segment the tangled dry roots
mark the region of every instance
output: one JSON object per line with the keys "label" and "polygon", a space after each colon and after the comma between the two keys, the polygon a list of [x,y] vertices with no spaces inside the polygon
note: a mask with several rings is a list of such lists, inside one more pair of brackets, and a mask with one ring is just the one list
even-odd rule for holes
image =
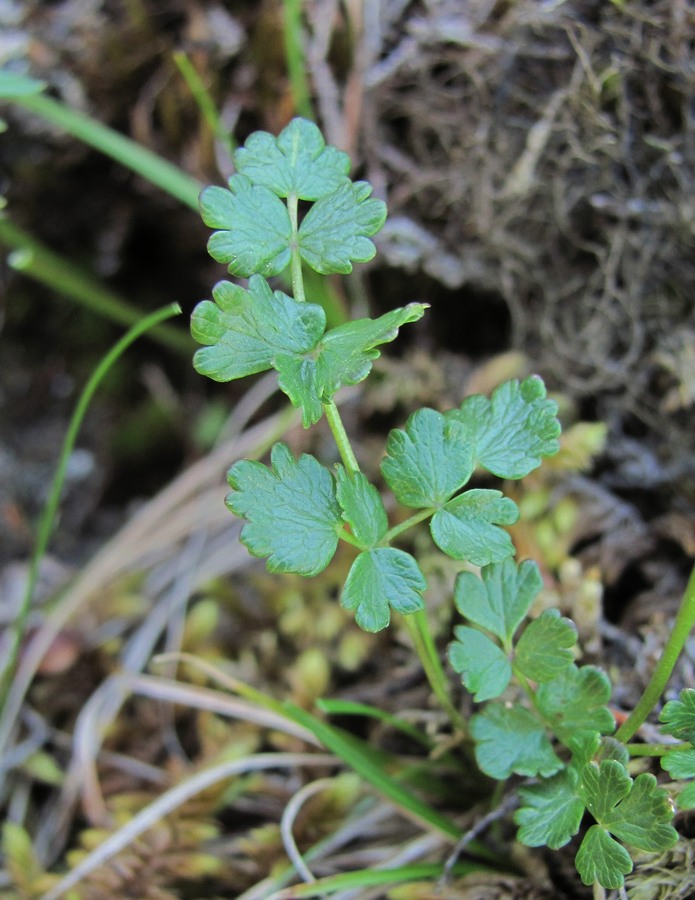
{"label": "tangled dry roots", "polygon": [[[506,2],[441,0],[399,19],[397,2],[382,5],[379,58],[367,74],[372,89],[367,113],[372,165],[392,187],[389,208],[398,215],[382,243],[391,261],[423,269],[448,287],[479,291],[503,296],[512,313],[513,341],[576,396],[611,395],[622,413],[629,412],[650,426],[663,429],[666,412],[663,395],[663,368],[674,372],[674,326],[692,326],[695,277],[693,249],[695,146],[695,69],[691,49],[695,35],[695,9],[684,2],[637,0],[626,4],[596,0]],[[693,333],[685,329],[675,344],[691,349]],[[672,416],[667,427],[678,430]]]}

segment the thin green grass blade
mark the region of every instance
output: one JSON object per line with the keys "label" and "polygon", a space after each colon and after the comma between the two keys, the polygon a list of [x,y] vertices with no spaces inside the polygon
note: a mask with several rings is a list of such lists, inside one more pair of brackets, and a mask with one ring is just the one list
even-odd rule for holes
{"label": "thin green grass blade", "polygon": [[[237,694],[247,700],[299,724],[292,710],[288,710],[283,702],[243,681],[235,676],[221,670],[207,661],[190,653],[181,652],[158,654],[153,660],[153,665],[158,666],[173,662],[184,664],[205,675],[213,681],[231,692]],[[259,447],[259,452],[248,456],[247,458],[254,458],[263,454]],[[274,434],[272,443],[278,438]]]}
{"label": "thin green grass blade", "polygon": [[627,719],[621,724],[614,736],[617,740],[627,743],[642,725],[656,705],[664,691],[685,644],[695,625],[695,565],[692,570],[675,620],[670,634],[649,682],[642,695]]}
{"label": "thin green grass blade", "polygon": [[411,724],[400,718],[370,705],[356,702],[334,699],[319,699],[317,703],[318,708],[330,715],[364,716],[376,719],[389,725],[405,734],[425,748],[431,750],[433,746],[432,742],[420,731]]}
{"label": "thin green grass blade", "polygon": [[188,87],[204,119],[217,140],[223,143],[230,160],[236,147],[233,137],[225,128],[218,113],[214,100],[188,55],[182,51],[176,51],[173,55],[173,59]]}
{"label": "thin green grass blade", "polygon": [[15,97],[13,102],[60,127],[69,133],[130,169],[192,209],[198,211],[198,197],[203,186],[199,181],[166,160],[122,134],[84,114],[72,109],[60,102],[41,94],[29,94]]}
{"label": "thin green grass blade", "polygon": [[418,819],[454,840],[460,839],[462,833],[454,823],[401,785],[383,769],[376,751],[353,736],[315,718],[309,713],[286,701],[284,707],[293,719],[303,725],[315,735],[325,747],[334,753],[386,797]]}
{"label": "thin green grass blade", "polygon": [[[311,883],[294,886],[277,892],[271,896],[268,900],[302,900],[319,897],[342,890],[357,889],[361,888],[365,889],[419,880],[436,880],[444,874],[443,864],[421,863],[386,869],[367,869],[343,873],[318,879]],[[486,867],[479,864],[465,862],[457,864],[452,871],[453,875],[461,877],[477,871],[485,871]]]}
{"label": "thin green grass blade", "polygon": [[[16,251],[9,256],[9,263],[15,270],[73,300],[102,316],[120,325],[130,327],[142,320],[143,311],[132,305],[105,287],[96,279],[71,262],[54,252],[6,218],[0,215],[0,244]],[[193,349],[191,336],[167,325],[160,325],[151,330],[148,336],[169,348],[190,357]]]}
{"label": "thin green grass blade", "polygon": [[283,6],[284,20],[284,36],[286,60],[292,95],[296,112],[301,116],[308,119],[314,119],[308,79],[302,30],[302,0],[284,0]]}
{"label": "thin green grass blade", "polygon": [[18,73],[4,69],[0,71],[0,100],[13,100],[23,96],[29,96],[38,94],[45,90],[47,86],[45,82]]}
{"label": "thin green grass blade", "polygon": [[178,304],[171,304],[144,317],[125,334],[102,359],[92,374],[81,394],[69,423],[48,497],[40,518],[35,548],[31,560],[24,594],[15,621],[9,631],[9,644],[0,673],[0,710],[4,706],[17,664],[20,650],[25,634],[34,591],[38,578],[39,568],[53,530],[67,470],[68,461],[74,447],[82,422],[95,392],[112,366],[134,341],[150,328],[182,312]]}

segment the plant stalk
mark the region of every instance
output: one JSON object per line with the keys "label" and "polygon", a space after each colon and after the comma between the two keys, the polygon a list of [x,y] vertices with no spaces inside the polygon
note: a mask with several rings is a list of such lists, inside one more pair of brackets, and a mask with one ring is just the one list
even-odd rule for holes
{"label": "plant stalk", "polygon": [[332,399],[323,403],[323,407],[328,423],[337,445],[342,460],[346,468],[353,474],[360,472],[359,464],[356,458],[335,401]]}
{"label": "plant stalk", "polygon": [[661,657],[645,690],[634,709],[616,732],[615,738],[625,744],[629,741],[645,721],[661,697],[681,652],[695,624],[695,566],[692,571],[676,618],[670,636],[663,649]]}
{"label": "plant stalk", "polygon": [[631,757],[661,757],[674,750],[687,749],[691,746],[687,741],[680,743],[671,743],[667,744],[653,743],[629,743],[625,746]]}
{"label": "plant stalk", "polygon": [[174,51],[173,59],[188,87],[203,117],[215,138],[223,144],[230,160],[236,148],[234,139],[226,129],[219,114],[214,100],[189,56],[183,51]]}
{"label": "plant stalk", "polygon": [[431,507],[419,511],[397,525],[394,526],[386,532],[380,543],[385,546],[387,545],[402,533],[430,517],[436,512],[436,507]]}
{"label": "plant stalk", "polygon": [[287,198],[288,211],[291,224],[291,277],[294,299],[301,303],[306,301],[303,279],[301,261],[301,256],[299,252],[298,225],[298,198],[296,194],[289,194]]}

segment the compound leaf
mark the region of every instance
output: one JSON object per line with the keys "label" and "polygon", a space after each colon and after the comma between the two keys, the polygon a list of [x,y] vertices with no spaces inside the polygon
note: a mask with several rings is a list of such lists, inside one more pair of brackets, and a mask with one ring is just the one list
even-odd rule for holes
{"label": "compound leaf", "polygon": [[515,814],[514,819],[519,826],[518,839],[527,846],[534,847],[546,845],[552,849],[557,849],[567,844],[579,829],[585,808],[584,803],[577,790],[576,777],[570,770],[564,770],[548,779],[543,779],[537,784],[518,789],[521,805]]}
{"label": "compound leaf", "polygon": [[338,465],[337,470],[337,498],[342,510],[343,519],[349,525],[353,535],[365,548],[373,547],[384,535],[388,528],[387,516],[382,499],[376,487],[370,483],[364,474],[360,472],[351,473]]}
{"label": "compound leaf", "polygon": [[228,471],[228,481],[233,490],[226,498],[226,504],[233,513],[248,520],[242,529],[241,539],[253,556],[267,557],[267,569],[273,572],[292,572],[308,576],[316,575],[326,567],[334,555],[342,522],[341,511],[335,495],[335,483],[329,471],[313,457],[304,453],[296,461],[285,444],[277,442],[271,450],[271,467],[256,461],[240,460]]}
{"label": "compound leaf", "polygon": [[390,432],[386,447],[386,455],[381,465],[382,474],[400,504],[412,508],[422,508],[442,505],[471,478],[473,470],[472,444],[466,440],[466,429],[463,423],[451,420],[433,409],[423,408],[412,414],[406,422],[405,430],[395,429]]}
{"label": "compound leaf", "polygon": [[557,677],[538,686],[536,697],[540,711],[549,722],[557,738],[569,748],[582,732],[606,734],[613,731],[615,727],[614,717],[606,705],[610,698],[611,684],[605,673],[596,667],[570,665]]}
{"label": "compound leaf", "polygon": [[304,354],[315,346],[325,329],[325,312],[316,304],[298,302],[279,291],[273,292],[262,276],[254,274],[249,281],[248,290],[226,281],[219,282],[213,289],[214,302],[204,300],[195,307],[191,322],[191,333],[197,342],[210,345],[197,351],[194,357],[194,366],[198,372],[217,381],[228,381],[266,370],[272,367],[276,359],[286,354]]}
{"label": "compound leaf", "polygon": [[475,702],[481,702],[498,697],[506,688],[510,680],[512,672],[511,663],[500,647],[479,630],[465,626],[456,626],[454,630],[456,640],[449,645],[448,656],[454,670],[461,675],[461,679],[467,690],[473,694]]}
{"label": "compound leaf", "polygon": [[575,625],[567,618],[561,617],[559,611],[554,609],[547,609],[527,626],[516,645],[515,652],[515,661],[522,674],[536,682],[550,681],[574,662],[573,648],[578,640]]}
{"label": "compound leaf", "polygon": [[387,547],[363,551],[354,561],[348,575],[341,599],[341,605],[347,609],[354,609],[357,624],[365,631],[376,632],[386,627],[390,620],[389,606],[406,615],[424,608],[422,594],[426,588],[426,582],[413,556],[401,550]]}
{"label": "compound leaf", "polygon": [[208,251],[215,261],[227,264],[230,273],[238,276],[247,277],[257,272],[267,277],[280,273],[290,262],[291,223],[287,209],[281,200],[265,186],[253,184],[245,175],[235,174],[229,180],[229,190],[216,186],[207,187],[201,193],[200,202],[203,221],[210,227],[216,229],[208,241]]}
{"label": "compound leaf", "polygon": [[433,540],[441,550],[454,559],[466,560],[480,567],[499,562],[514,555],[514,547],[508,533],[498,526],[515,524],[519,516],[519,511],[514,501],[502,495],[501,491],[482,489],[472,489],[452,499],[434,514],[430,524]]}
{"label": "compound leaf", "polygon": [[298,235],[300,253],[309,266],[321,274],[341,273],[346,274],[352,270],[351,261],[366,262],[374,257],[376,249],[369,237],[377,232],[383,225],[386,218],[386,207],[382,200],[370,198],[372,187],[366,181],[353,182],[347,181],[330,194],[322,197],[311,207],[301,224]]}
{"label": "compound leaf", "polygon": [[680,691],[678,700],[668,701],[664,706],[659,716],[659,721],[666,724],[660,729],[662,733],[669,734],[679,739],[695,744],[695,689],[685,689]]}
{"label": "compound leaf", "polygon": [[483,567],[480,577],[468,572],[462,572],[457,576],[454,595],[455,604],[459,612],[465,617],[493,633],[504,642],[509,642],[517,628],[527,614],[532,603],[542,586],[542,578],[536,562],[527,559],[517,566],[511,558],[499,563]]}
{"label": "compound leaf", "polygon": [[319,129],[313,122],[300,118],[294,118],[277,137],[263,131],[253,133],[247,140],[244,147],[235,152],[234,159],[237,170],[245,175],[254,183],[264,186],[281,198],[295,193],[300,199],[314,201],[334,191],[345,181],[350,169],[349,155],[332,146],[327,146]]}
{"label": "compound leaf", "polygon": [[542,725],[531,712],[522,707],[508,707],[501,703],[488,703],[484,710],[471,718],[470,732],[476,743],[475,754],[480,769],[495,779],[504,780],[514,773],[527,776],[543,775],[548,777],[562,769],[562,762],[556,755]]}
{"label": "compound leaf", "polygon": [[412,303],[405,307],[393,310],[376,319],[367,318],[353,321],[329,330],[311,352],[303,356],[283,356],[276,360],[275,367],[278,371],[280,387],[289,397],[294,406],[302,408],[304,426],[307,427],[320,419],[322,414],[322,403],[328,401],[343,385],[356,384],[368,376],[373,362],[380,354],[377,347],[394,339],[401,325],[416,321],[422,317],[427,306],[419,303]]}
{"label": "compound leaf", "polygon": [[591,885],[597,882],[604,888],[613,889],[621,888],[624,884],[624,876],[632,871],[633,863],[627,851],[603,829],[596,825],[592,825],[589,829],[582,842],[575,859],[575,864],[582,880],[585,885]]}
{"label": "compound leaf", "polygon": [[515,379],[503,383],[494,391],[490,399],[480,395],[469,396],[459,409],[447,414],[466,423],[475,445],[475,459],[489,471],[502,478],[517,479],[524,477],[541,463],[541,458],[553,455],[558,452],[561,427],[556,415],[558,406],[554,401],[547,399],[545,385],[539,376],[530,376],[520,383]]}

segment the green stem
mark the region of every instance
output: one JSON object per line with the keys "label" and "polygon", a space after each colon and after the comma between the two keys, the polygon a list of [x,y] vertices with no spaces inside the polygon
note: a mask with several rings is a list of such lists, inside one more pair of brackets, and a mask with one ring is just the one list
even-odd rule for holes
{"label": "green stem", "polygon": [[645,721],[659,700],[671,675],[680,654],[695,624],[695,566],[692,571],[676,618],[670,635],[663,649],[661,657],[642,696],[631,713],[615,734],[615,738],[625,743],[629,741]]}
{"label": "green stem", "polygon": [[338,533],[339,538],[345,541],[356,548],[360,550],[364,550],[365,546],[356,539],[348,529],[344,526]]}
{"label": "green stem", "polygon": [[300,302],[306,301],[302,271],[301,256],[299,250],[298,227],[298,198],[296,194],[290,194],[287,198],[288,209],[291,225],[291,275],[293,294],[296,301]]}
{"label": "green stem", "polygon": [[113,364],[136,339],[151,327],[182,312],[178,304],[171,304],[143,318],[126,333],[101,360],[82,392],[69,423],[47,501],[41,514],[35,547],[31,560],[23,597],[9,637],[10,643],[0,675],[0,710],[4,707],[16,668],[30,613],[33,595],[38,578],[40,566],[53,530],[68,464],[81,425],[94,393]]}
{"label": "green stem", "polygon": [[403,617],[431,688],[442,708],[447,714],[456,732],[465,735],[467,730],[464,720],[451,701],[449,693],[450,685],[442,665],[430,630],[425,611],[421,610]]}
{"label": "green stem", "polygon": [[692,746],[687,742],[667,744],[653,743],[629,743],[625,745],[631,757],[661,757],[674,750],[687,749]]}
{"label": "green stem", "polygon": [[380,542],[380,544],[385,546],[389,544],[402,533],[430,517],[436,512],[436,507],[421,510],[397,525],[388,530]]}
{"label": "green stem", "polygon": [[323,403],[323,408],[330,428],[335,440],[342,460],[346,468],[353,474],[359,472],[360,468],[354,453],[348,436],[334,400]]}

